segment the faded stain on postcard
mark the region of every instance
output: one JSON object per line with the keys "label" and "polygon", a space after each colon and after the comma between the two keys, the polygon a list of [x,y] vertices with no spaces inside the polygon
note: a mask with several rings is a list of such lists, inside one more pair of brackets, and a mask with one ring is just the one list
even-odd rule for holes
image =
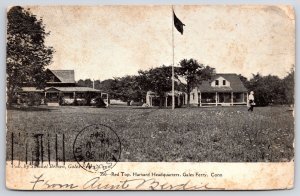
{"label": "faded stain on postcard", "polygon": [[286,5],[134,5],[108,6],[12,6],[7,9],[7,114],[6,149],[6,185],[9,189],[26,190],[254,190],[291,189],[294,185],[294,98],[295,46],[295,16],[293,7]]}

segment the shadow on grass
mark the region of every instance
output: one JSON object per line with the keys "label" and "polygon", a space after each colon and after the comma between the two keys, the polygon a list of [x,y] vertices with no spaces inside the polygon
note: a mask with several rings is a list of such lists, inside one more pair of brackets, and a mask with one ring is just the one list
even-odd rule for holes
{"label": "shadow on grass", "polygon": [[57,110],[57,109],[45,107],[33,106],[23,107],[19,107],[11,106],[13,107],[8,107],[7,110],[21,111],[28,112],[35,111],[39,112],[39,111],[41,112],[46,111],[50,111]]}

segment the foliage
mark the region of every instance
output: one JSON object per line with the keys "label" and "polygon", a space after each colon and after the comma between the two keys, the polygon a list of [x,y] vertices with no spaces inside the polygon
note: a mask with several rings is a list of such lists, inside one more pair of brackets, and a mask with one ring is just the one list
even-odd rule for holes
{"label": "foliage", "polygon": [[88,87],[92,88],[93,86],[93,81],[90,79],[86,79],[84,80],[80,79],[77,83],[78,86],[84,87]]}
{"label": "foliage", "polygon": [[248,79],[240,74],[239,75],[238,74],[239,78],[243,84],[248,90],[249,87],[249,83]]}
{"label": "foliage", "polygon": [[293,104],[294,102],[294,70],[292,69],[291,71],[285,78],[281,79],[277,76],[272,75],[262,76],[261,74],[257,73],[258,74],[253,74],[249,81],[244,76],[240,75],[239,76],[241,80],[245,86],[249,91],[254,91],[255,101],[256,105],[260,106],[284,104]]}
{"label": "foliage", "polygon": [[122,100],[123,101],[127,102],[129,104],[131,100],[136,101],[141,101],[145,98],[146,94],[145,90],[141,88],[140,83],[139,76],[126,76],[119,78],[115,78],[116,82],[115,89],[115,96]]}
{"label": "foliage", "polygon": [[[138,72],[140,77],[139,78],[139,82],[141,87],[146,91],[151,91],[156,93],[160,98],[160,107],[162,107],[162,99],[165,95],[165,93],[171,91],[172,89],[172,67],[163,65],[163,66],[156,68],[152,68],[146,71],[141,70]],[[177,76],[175,73],[174,77],[175,83],[175,88],[178,89],[179,83],[179,81]]]}
{"label": "foliage", "polygon": [[106,106],[106,105],[102,98],[99,96],[95,98],[96,105],[95,103],[96,107],[101,108],[107,107]]}
{"label": "foliage", "polygon": [[97,88],[98,89],[106,93],[108,93],[110,98],[114,99],[118,99],[118,97],[117,97],[115,92],[117,80],[113,79],[109,79],[105,80],[101,81],[101,82]]}
{"label": "foliage", "polygon": [[266,76],[262,76],[259,74],[257,74],[253,76],[253,78],[249,80],[250,85],[250,89],[254,89],[255,93],[255,101],[258,105],[263,106],[271,104],[275,104],[282,103],[284,94],[283,93],[282,83],[279,77],[270,75]]}
{"label": "foliage", "polygon": [[[95,81],[95,88],[109,94],[110,99],[119,99],[129,104],[132,101],[143,102],[146,96],[147,91],[152,91],[157,93],[162,98],[165,94],[165,93],[172,90],[172,67],[164,66],[158,67],[159,68],[154,68],[144,71],[140,70],[138,75],[129,76],[129,75],[112,79],[108,79],[101,82]],[[92,82],[89,78],[85,80],[79,80],[77,83],[78,86],[83,86],[90,87],[92,86]],[[175,75],[175,89],[180,90],[184,89],[185,85],[178,80],[177,75]]]}
{"label": "foliage", "polygon": [[37,106],[41,104],[41,102],[42,96],[40,94],[34,93],[28,93],[28,94],[25,99],[26,99],[26,104],[27,102],[28,106]]}
{"label": "foliage", "polygon": [[52,47],[47,47],[45,44],[45,37],[50,34],[46,32],[42,19],[38,19],[29,11],[19,6],[15,6],[10,9],[7,14],[8,23],[7,24],[7,61],[6,59],[7,67],[7,94],[8,98],[7,102],[9,106],[11,105],[13,98],[17,91],[24,83],[28,85],[35,86],[40,89],[44,87],[46,81],[45,66],[49,65],[52,59],[52,55],[54,51]]}
{"label": "foliage", "polygon": [[187,103],[189,107],[190,101],[190,93],[193,87],[196,87],[197,84],[201,83],[201,81],[210,79],[214,72],[214,68],[208,67],[210,66],[205,66],[202,64],[198,63],[198,61],[194,59],[188,59],[190,60],[184,59],[180,61],[180,68],[177,69],[177,71],[178,75],[184,77],[186,83]]}
{"label": "foliage", "polygon": [[288,75],[283,79],[284,91],[285,99],[285,103],[288,104],[294,104],[294,89],[295,87],[294,68],[292,68]]}

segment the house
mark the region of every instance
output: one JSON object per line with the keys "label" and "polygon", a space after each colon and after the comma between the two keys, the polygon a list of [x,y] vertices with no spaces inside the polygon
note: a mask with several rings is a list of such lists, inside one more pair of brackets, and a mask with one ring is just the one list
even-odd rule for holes
{"label": "house", "polygon": [[200,106],[217,106],[219,105],[224,106],[243,105],[247,105],[248,101],[247,102],[248,96],[248,91],[245,87],[237,74],[229,73],[220,73],[213,76],[211,80],[207,81],[203,81],[199,84],[191,91],[190,98],[190,104]]}
{"label": "house", "polygon": [[[204,106],[226,106],[243,105],[247,105],[248,91],[245,87],[237,74],[229,73],[228,74],[224,73],[225,74],[219,73],[221,74],[215,74],[211,79],[207,81],[203,81],[197,85],[192,90],[190,94],[190,104],[193,106],[203,107]],[[187,104],[187,94],[183,92],[179,91],[175,91],[175,106],[181,106]],[[158,106],[160,101],[158,96],[154,92],[148,91],[146,97],[146,103],[150,106]],[[163,98],[165,100],[162,105],[165,106],[171,106],[172,102],[172,92],[167,92]]]}
{"label": "house", "polygon": [[73,104],[76,97],[76,101],[83,101],[87,99],[88,96],[90,98],[98,96],[104,96],[108,97],[106,93],[103,93],[99,90],[88,87],[77,86],[75,81],[75,77],[74,70],[53,70],[47,69],[46,72],[48,80],[46,84],[46,89],[38,89],[34,87],[24,85],[18,93],[19,95],[24,96],[32,95],[33,94],[41,99],[41,104],[46,103],[50,105],[56,106],[60,104],[61,100],[63,100],[65,104]]}

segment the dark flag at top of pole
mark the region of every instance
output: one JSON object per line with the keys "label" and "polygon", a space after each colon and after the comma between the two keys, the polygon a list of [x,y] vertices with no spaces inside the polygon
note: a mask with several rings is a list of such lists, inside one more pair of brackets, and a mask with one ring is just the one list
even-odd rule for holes
{"label": "dark flag at top of pole", "polygon": [[174,11],[173,9],[173,11],[174,25],[178,31],[182,34],[183,34],[183,26],[185,26],[185,24],[184,24],[179,20]]}
{"label": "dark flag at top of pole", "polygon": [[175,85],[174,78],[175,80],[174,74],[175,76],[174,69],[174,55],[175,57],[174,50],[174,26],[182,35],[183,33],[183,26],[185,26],[186,25],[182,23],[175,14],[174,9],[172,4],[172,15],[173,13],[172,22],[172,49],[173,55],[172,61],[173,59],[172,68],[172,110],[176,109],[175,108]]}

